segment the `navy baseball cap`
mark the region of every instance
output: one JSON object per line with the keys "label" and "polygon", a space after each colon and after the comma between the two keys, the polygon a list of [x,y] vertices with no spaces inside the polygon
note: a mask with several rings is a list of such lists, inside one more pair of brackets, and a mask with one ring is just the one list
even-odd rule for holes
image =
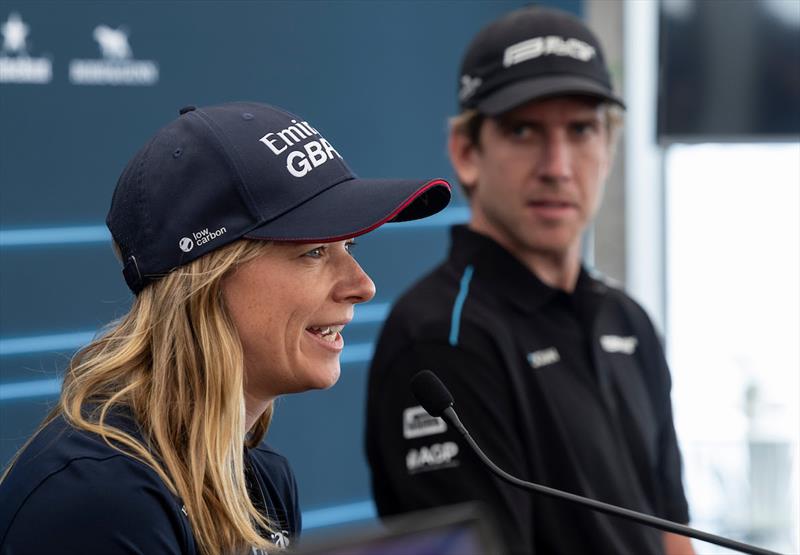
{"label": "navy baseball cap", "polygon": [[203,108],[188,107],[180,110],[180,116],[161,129],[129,162],[118,181],[106,222],[123,258],[123,274],[130,289],[137,294],[144,286],[174,269],[241,238],[296,242],[332,242],[364,234],[387,222],[407,221],[426,217],[443,209],[450,200],[450,185],[443,180],[358,179],[333,145],[304,119],[279,108],[259,103],[238,102]]}
{"label": "navy baseball cap", "polygon": [[610,76],[599,40],[579,18],[557,9],[529,6],[511,12],[487,25],[472,40],[463,58],[459,74],[458,93],[460,110],[474,109],[489,116],[499,115],[532,100],[555,96],[578,95],[597,97],[625,107],[623,101],[614,93]]}

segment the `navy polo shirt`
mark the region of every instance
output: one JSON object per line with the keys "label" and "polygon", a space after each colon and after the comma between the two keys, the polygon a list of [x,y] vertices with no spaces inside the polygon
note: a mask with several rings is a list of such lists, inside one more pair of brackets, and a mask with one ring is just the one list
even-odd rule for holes
{"label": "navy polo shirt", "polygon": [[[3,555],[86,554],[196,555],[198,551],[184,504],[169,489],[152,468],[110,446],[98,435],[73,428],[60,415],[44,428],[18,458],[7,477],[0,485],[0,551]],[[284,546],[298,537],[302,527],[295,479],[287,460],[264,444],[245,451],[246,479],[252,501],[280,530],[269,538],[275,545]],[[130,419],[114,415],[109,423],[140,438],[135,425]]]}

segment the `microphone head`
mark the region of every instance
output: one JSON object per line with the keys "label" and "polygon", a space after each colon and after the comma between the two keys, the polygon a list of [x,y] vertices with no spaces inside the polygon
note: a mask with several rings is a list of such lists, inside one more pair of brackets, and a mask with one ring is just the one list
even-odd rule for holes
{"label": "microphone head", "polygon": [[425,410],[433,417],[441,417],[444,411],[454,403],[452,395],[438,377],[431,370],[422,370],[415,375],[411,380],[411,386],[413,394]]}

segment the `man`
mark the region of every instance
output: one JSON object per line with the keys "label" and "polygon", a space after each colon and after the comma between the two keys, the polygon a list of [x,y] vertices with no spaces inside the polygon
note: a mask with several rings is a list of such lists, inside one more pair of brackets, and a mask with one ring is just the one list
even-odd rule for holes
{"label": "man", "polygon": [[452,391],[461,419],[490,458],[509,473],[528,480],[686,524],[690,518],[681,482],[681,463],[671,415],[669,372],[653,326],[641,308],[622,292],[595,278],[581,264],[581,236],[596,213],[612,159],[623,103],[613,92],[601,48],[596,38],[577,18],[557,10],[529,7],[511,13],[487,26],[472,41],[461,64],[459,101],[462,113],[452,121],[448,152],[472,208],[469,225],[452,229],[452,246],[447,260],[400,298],[385,325],[371,366],[368,393],[366,442],[376,503],[381,516],[470,500],[484,502],[513,553],[626,554],[630,555],[693,553],[688,539],[514,488],[491,475],[458,434],[443,421],[429,418],[410,392],[409,379],[421,369],[432,369]]}

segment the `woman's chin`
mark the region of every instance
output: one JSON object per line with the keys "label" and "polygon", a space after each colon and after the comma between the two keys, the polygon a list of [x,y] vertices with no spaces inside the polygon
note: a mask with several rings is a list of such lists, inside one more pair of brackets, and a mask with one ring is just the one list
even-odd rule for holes
{"label": "woman's chin", "polygon": [[314,369],[313,373],[309,373],[310,380],[308,381],[306,389],[311,390],[323,390],[331,387],[339,380],[341,370],[337,360],[337,364],[334,366],[319,367]]}

